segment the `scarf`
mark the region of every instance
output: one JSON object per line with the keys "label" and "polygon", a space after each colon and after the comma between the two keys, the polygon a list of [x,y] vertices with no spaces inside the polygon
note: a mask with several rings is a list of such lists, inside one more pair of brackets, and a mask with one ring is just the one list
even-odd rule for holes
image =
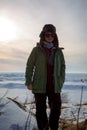
{"label": "scarf", "polygon": [[45,49],[47,57],[47,64],[53,66],[54,62],[54,54],[55,50],[54,47],[54,43],[43,42],[43,46]]}
{"label": "scarf", "polygon": [[43,45],[45,48],[50,49],[54,47],[54,44],[52,43],[44,42]]}

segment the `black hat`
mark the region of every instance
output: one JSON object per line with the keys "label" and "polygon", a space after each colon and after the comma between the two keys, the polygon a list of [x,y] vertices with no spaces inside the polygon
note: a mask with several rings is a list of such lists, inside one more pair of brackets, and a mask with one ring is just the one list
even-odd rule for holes
{"label": "black hat", "polygon": [[56,27],[54,25],[50,24],[46,24],[46,26],[45,24],[42,31],[45,32],[49,32],[56,33]]}

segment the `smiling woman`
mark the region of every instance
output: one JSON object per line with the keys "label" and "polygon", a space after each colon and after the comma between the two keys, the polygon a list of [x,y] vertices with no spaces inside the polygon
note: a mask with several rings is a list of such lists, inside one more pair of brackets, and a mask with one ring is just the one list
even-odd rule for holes
{"label": "smiling woman", "polygon": [[16,34],[17,30],[16,26],[13,22],[8,19],[4,17],[0,17],[0,41],[7,41],[12,40],[16,38]]}

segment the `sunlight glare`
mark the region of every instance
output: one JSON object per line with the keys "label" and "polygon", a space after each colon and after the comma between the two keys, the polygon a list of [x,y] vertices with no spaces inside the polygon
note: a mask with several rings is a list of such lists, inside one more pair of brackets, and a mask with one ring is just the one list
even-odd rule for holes
{"label": "sunlight glare", "polygon": [[4,17],[0,17],[0,41],[5,41],[12,40],[16,38],[16,33],[17,29],[15,24],[10,20]]}

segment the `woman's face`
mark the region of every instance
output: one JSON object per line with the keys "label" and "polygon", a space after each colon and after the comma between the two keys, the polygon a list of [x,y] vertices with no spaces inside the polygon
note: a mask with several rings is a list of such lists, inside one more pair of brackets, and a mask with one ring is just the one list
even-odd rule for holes
{"label": "woman's face", "polygon": [[50,32],[46,32],[45,35],[45,41],[50,43],[53,42],[55,34],[54,36],[54,34]]}

